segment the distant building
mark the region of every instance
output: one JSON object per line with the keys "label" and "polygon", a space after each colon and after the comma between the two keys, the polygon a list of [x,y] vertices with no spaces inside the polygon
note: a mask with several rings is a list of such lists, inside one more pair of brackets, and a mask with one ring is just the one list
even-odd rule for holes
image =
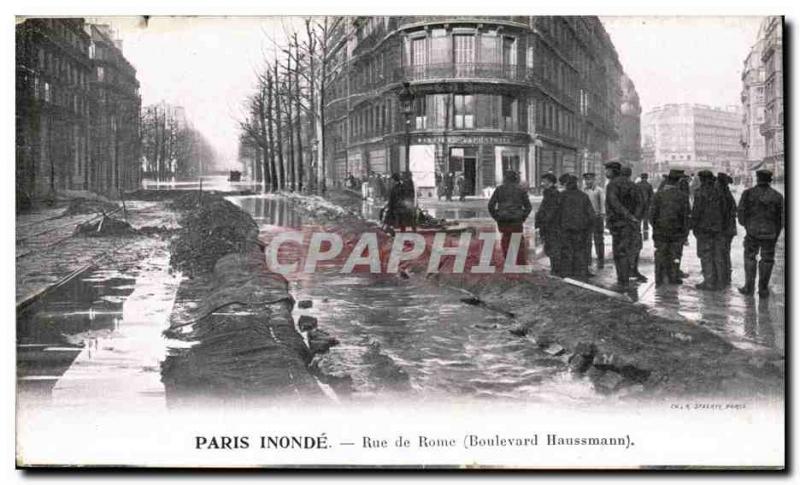
{"label": "distant building", "polygon": [[535,187],[545,172],[578,174],[590,170],[602,173],[602,162],[621,158],[628,147],[622,136],[623,72],[613,44],[597,17],[436,16],[432,17],[348,17],[333,46],[334,64],[343,66],[328,86],[326,121],[327,177],[340,184],[347,176],[364,177],[369,173],[412,172],[421,196],[434,196],[435,172],[454,172],[465,177],[471,195],[485,195],[501,181],[504,170],[518,170],[522,180]]}
{"label": "distant building", "polygon": [[89,37],[84,31],[84,19],[28,19],[16,25],[16,188],[18,204],[25,204],[35,197],[49,196],[62,189],[82,190],[90,187],[89,125],[91,100],[89,87],[93,74],[91,62],[88,57]]}
{"label": "distant building", "polygon": [[782,45],[783,23],[782,17],[768,17],[762,23],[759,35],[763,40],[761,56],[765,76],[764,93],[765,97],[764,102],[764,122],[761,126],[760,132],[764,136],[765,146],[764,164],[773,171],[777,178],[782,178],[785,169],[784,158],[784,144],[783,61]]}
{"label": "distant building", "polygon": [[644,170],[651,173],[665,173],[671,168],[679,168],[694,172],[705,169],[716,171],[723,171],[733,175],[741,175],[746,171],[745,152],[740,142],[741,122],[742,114],[738,107],[717,108],[695,104],[669,104],[655,108],[642,116],[642,141],[644,160]]}
{"label": "distant building", "polygon": [[82,18],[30,18],[16,24],[16,188],[18,204],[25,204],[34,198],[49,197],[62,190],[87,190],[113,195],[121,189],[134,188],[137,183],[139,98],[135,70],[127,63],[105,27],[88,24]]}
{"label": "distant building", "polygon": [[759,166],[763,161],[765,156],[765,141],[760,129],[765,120],[765,71],[761,59],[764,40],[759,38],[752,48],[744,62],[742,77],[742,87],[741,98],[743,111],[741,141],[749,167]]}

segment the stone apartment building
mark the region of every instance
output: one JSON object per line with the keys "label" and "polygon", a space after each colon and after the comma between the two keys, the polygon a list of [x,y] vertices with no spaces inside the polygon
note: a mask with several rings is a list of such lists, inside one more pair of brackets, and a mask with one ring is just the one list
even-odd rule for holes
{"label": "stone apartment building", "polygon": [[[390,173],[411,170],[420,196],[432,196],[436,171],[461,173],[467,181],[470,195],[484,196],[501,181],[503,170],[514,169],[533,187],[545,172],[578,174],[587,170],[602,172],[602,162],[620,158],[629,143],[621,139],[624,72],[608,34],[597,17],[510,17],[439,16],[435,17],[348,17],[334,47],[334,64],[342,66],[328,87],[326,121],[329,179],[338,184],[348,176],[363,177],[370,173]],[[636,92],[630,81],[627,90]]]}
{"label": "stone apartment building", "polygon": [[35,198],[51,197],[60,190],[87,190],[111,195],[138,185],[137,171],[131,162],[138,149],[138,122],[139,98],[135,70],[125,60],[106,27],[92,25],[80,18],[31,18],[18,20],[16,27],[16,191],[19,209]]}

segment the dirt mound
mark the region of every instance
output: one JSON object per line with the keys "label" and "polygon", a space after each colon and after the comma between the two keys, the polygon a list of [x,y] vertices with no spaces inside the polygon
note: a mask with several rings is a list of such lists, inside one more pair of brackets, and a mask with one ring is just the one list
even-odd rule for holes
{"label": "dirt mound", "polygon": [[181,219],[181,228],[178,232],[178,237],[174,239],[170,247],[171,253],[170,265],[174,269],[182,271],[190,276],[213,270],[215,262],[223,256],[230,253],[244,253],[257,245],[258,227],[251,217],[234,204],[225,200],[219,195],[204,196],[202,204],[196,205],[198,201],[198,193],[185,195],[175,201],[174,206],[193,207]]}
{"label": "dirt mound", "polygon": [[62,213],[62,217],[84,214],[101,213],[106,214],[111,213],[119,209],[119,205],[112,202],[100,199],[96,199],[76,198],[69,201],[68,205]]}
{"label": "dirt mound", "polygon": [[118,236],[129,236],[138,234],[138,231],[125,221],[105,215],[99,219],[89,221],[80,224],[76,227],[75,234],[91,237]]}

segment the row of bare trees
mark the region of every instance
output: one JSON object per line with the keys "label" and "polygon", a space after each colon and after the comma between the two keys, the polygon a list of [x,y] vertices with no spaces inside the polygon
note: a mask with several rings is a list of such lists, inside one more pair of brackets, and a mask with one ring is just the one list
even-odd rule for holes
{"label": "row of bare trees", "polygon": [[311,192],[324,192],[326,171],[325,120],[326,88],[340,66],[334,60],[333,54],[345,25],[345,17],[310,17],[302,20],[302,27],[284,28],[284,38],[279,40],[266,36],[272,44],[273,55],[264,58],[264,66],[257,74],[257,84],[253,94],[247,99],[246,118],[240,122],[240,157],[249,165],[252,176],[267,190],[293,190]]}
{"label": "row of bare trees", "polygon": [[145,161],[145,176],[161,181],[172,179],[187,179],[196,177],[213,168],[216,158],[216,152],[206,138],[185,119],[181,109],[165,103],[160,103],[145,107],[142,111],[141,125],[142,151]]}

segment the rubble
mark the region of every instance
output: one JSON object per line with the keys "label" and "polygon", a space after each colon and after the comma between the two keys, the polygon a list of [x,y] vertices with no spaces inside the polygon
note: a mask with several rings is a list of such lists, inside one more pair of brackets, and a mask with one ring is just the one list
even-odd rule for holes
{"label": "rubble", "polygon": [[78,225],[75,230],[75,234],[91,237],[116,236],[130,236],[138,234],[138,231],[131,226],[127,221],[104,215],[102,217],[85,222]]}

